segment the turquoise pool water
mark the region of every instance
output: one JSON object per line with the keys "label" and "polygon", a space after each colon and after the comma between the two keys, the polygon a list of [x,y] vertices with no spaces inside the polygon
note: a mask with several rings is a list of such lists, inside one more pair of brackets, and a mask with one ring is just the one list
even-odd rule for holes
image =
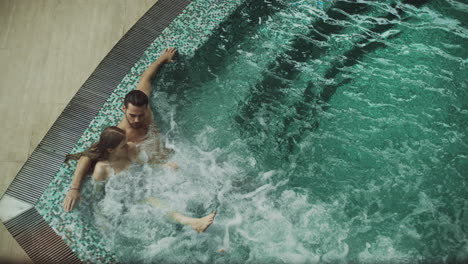
{"label": "turquoise pool water", "polygon": [[156,210],[139,204],[129,207],[119,221],[120,236],[111,238],[113,249],[124,261],[230,263],[394,263],[461,262],[468,259],[468,137],[467,28],[467,5],[459,1],[338,1],[325,13],[307,1],[247,1],[192,58],[167,67],[155,83],[157,91],[151,99],[157,122],[165,132],[170,146],[177,150],[174,159],[181,166],[177,172],[146,168],[137,186],[146,186],[145,195],[157,196],[172,208],[193,216],[202,216],[214,209],[219,210],[215,223],[205,234],[197,235],[193,231],[170,223]]}

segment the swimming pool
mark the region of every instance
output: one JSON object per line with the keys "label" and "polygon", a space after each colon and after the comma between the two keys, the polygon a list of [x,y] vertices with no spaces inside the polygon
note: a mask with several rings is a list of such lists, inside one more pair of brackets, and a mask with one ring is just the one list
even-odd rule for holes
{"label": "swimming pool", "polygon": [[[209,246],[208,262],[263,262],[306,263],[320,260],[326,263],[368,263],[461,262],[467,259],[468,162],[467,127],[467,38],[467,6],[457,1],[338,1],[328,12],[322,12],[307,1],[250,1],[243,10],[235,14],[191,60],[178,65],[179,70],[164,73],[158,81],[160,91],[152,98],[160,120],[175,145],[181,162],[193,166],[199,175],[189,192],[198,199],[211,202],[199,206],[204,213],[214,204],[220,212],[216,220],[218,244],[227,250],[224,256]],[[192,260],[195,254],[171,249]],[[188,247],[197,253],[197,241]],[[161,254],[163,260],[173,253]]]}
{"label": "swimming pool", "polygon": [[175,157],[181,167],[180,174],[161,174],[158,181],[176,179],[176,184],[161,184],[158,195],[183,205],[189,213],[202,215],[215,206],[219,212],[215,223],[206,234],[198,235],[171,227],[163,231],[169,235],[136,242],[146,246],[134,252],[146,252],[144,260],[150,262],[175,261],[233,263],[241,262],[328,263],[357,262],[460,262],[467,257],[467,195],[466,191],[467,151],[466,124],[467,116],[466,49],[463,45],[466,38],[466,6],[456,1],[338,1],[329,9],[330,2],[292,1],[246,1],[192,57],[181,60],[165,70],[156,82],[157,92],[152,99],[152,107],[157,113],[156,118],[177,153]]}

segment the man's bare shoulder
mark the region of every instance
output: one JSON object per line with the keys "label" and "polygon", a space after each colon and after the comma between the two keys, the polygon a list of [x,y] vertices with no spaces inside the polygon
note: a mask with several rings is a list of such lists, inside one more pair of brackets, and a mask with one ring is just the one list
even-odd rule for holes
{"label": "man's bare shoulder", "polygon": [[128,126],[128,123],[126,119],[124,117],[117,126],[118,127],[125,130]]}

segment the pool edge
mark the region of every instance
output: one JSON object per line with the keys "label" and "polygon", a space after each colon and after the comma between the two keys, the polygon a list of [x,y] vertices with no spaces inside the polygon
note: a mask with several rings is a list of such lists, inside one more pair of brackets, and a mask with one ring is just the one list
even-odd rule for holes
{"label": "pool edge", "polygon": [[3,222],[6,228],[34,263],[78,263],[82,262],[63,240],[45,220],[34,206],[47,188],[62,164],[64,155],[70,152],[118,85],[140,59],[142,55],[154,41],[168,26],[192,2],[189,0],[159,0],[135,23],[113,47],[95,69],[68,104],[20,170],[0,199],[2,201],[6,195],[31,206],[27,211],[21,210],[19,214]]}

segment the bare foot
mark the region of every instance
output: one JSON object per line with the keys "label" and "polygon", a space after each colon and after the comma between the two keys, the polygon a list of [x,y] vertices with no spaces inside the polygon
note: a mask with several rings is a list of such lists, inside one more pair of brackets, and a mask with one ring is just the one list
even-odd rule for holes
{"label": "bare foot", "polygon": [[190,226],[195,230],[200,233],[206,231],[206,229],[213,223],[216,213],[216,209],[213,213],[201,218],[194,219],[192,223],[190,223]]}
{"label": "bare foot", "polygon": [[171,212],[169,215],[176,221],[182,224],[190,226],[195,230],[200,233],[205,231],[213,222],[216,214],[216,209],[213,213],[201,218],[196,218],[188,217],[176,212]]}

